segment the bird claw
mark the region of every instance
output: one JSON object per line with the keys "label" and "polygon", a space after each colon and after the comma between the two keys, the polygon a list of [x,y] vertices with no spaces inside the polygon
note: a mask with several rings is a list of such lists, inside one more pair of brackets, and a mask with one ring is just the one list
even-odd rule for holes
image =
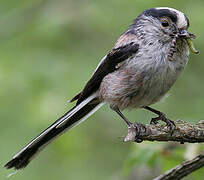
{"label": "bird claw", "polygon": [[158,117],[154,118],[151,119],[150,124],[156,125],[156,123],[157,125],[159,120],[160,120],[166,123],[166,126],[170,128],[169,129],[172,137],[174,131],[176,127],[175,123],[174,122],[174,121],[168,119],[166,115],[163,113],[161,113]]}
{"label": "bird claw", "polygon": [[174,121],[168,119],[167,125],[169,128],[171,135],[172,136],[174,131],[176,127],[175,123],[174,122]]}
{"label": "bird claw", "polygon": [[135,137],[134,141],[138,143],[139,143],[143,142],[143,138],[142,140],[140,136],[142,134],[140,133],[145,133],[146,131],[146,127],[142,124],[135,122],[133,123],[131,123],[129,127],[129,129],[132,129],[130,130],[135,132]]}
{"label": "bird claw", "polygon": [[158,120],[160,120],[159,117],[155,117],[157,118],[152,118],[150,122],[151,125],[155,125],[158,124]]}

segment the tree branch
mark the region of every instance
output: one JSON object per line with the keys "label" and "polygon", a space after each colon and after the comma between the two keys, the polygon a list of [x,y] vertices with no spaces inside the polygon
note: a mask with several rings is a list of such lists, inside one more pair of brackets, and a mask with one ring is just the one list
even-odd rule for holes
{"label": "tree branch", "polygon": [[[199,121],[196,125],[192,125],[182,120],[176,120],[175,122],[174,120],[176,127],[172,134],[166,125],[157,124],[155,125],[150,125],[148,124],[144,125],[140,124],[140,132],[138,136],[136,138],[136,130],[137,130],[134,124],[134,122],[128,129],[128,133],[124,140],[126,142],[128,141],[141,142],[145,140],[148,141],[174,141],[182,143],[182,144],[186,142],[193,143],[200,143],[204,142],[204,120]],[[166,173],[155,178],[154,180],[178,180],[185,176],[186,176],[196,170],[204,166],[204,150],[200,155],[193,159],[189,161],[186,161],[172,169],[167,171]]]}
{"label": "tree branch", "polygon": [[124,140],[126,142],[128,141],[141,142],[145,140],[148,141],[174,141],[182,143],[182,144],[186,142],[193,143],[199,143],[204,142],[204,120],[199,121],[196,125],[192,125],[182,120],[176,120],[175,123],[176,127],[172,135],[171,133],[167,126],[159,124],[153,125],[145,124],[147,125],[141,125],[140,134],[136,138],[136,129],[134,125],[134,124],[130,127],[128,129],[128,133]]}
{"label": "tree branch", "polygon": [[172,169],[169,170],[163,174],[153,179],[156,180],[178,180],[198,169],[204,166],[204,150],[202,153],[193,159],[188,161],[186,161]]}

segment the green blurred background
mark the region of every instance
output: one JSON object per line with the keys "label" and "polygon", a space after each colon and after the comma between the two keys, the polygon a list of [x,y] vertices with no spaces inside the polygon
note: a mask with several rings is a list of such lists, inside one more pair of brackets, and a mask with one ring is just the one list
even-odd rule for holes
{"label": "green blurred background", "polygon": [[[67,101],[79,92],[90,77],[101,58],[110,50],[119,36],[143,10],[153,7],[166,6],[178,9],[186,13],[191,23],[190,31],[196,34],[198,38],[193,42],[200,51],[199,56],[191,55],[188,67],[170,91],[170,98],[153,106],[164,112],[172,119],[184,119],[195,124],[204,117],[203,109],[204,105],[204,84],[203,80],[204,72],[204,40],[203,36],[204,22],[204,0],[198,0],[125,0],[110,0],[106,1],[94,0],[0,0],[0,99],[0,116],[1,120],[0,137],[1,146],[0,151],[0,163],[1,167],[18,151],[29,141],[65,112],[72,107]],[[82,124],[58,139],[47,148],[24,170],[11,177],[15,180],[58,179],[109,180],[126,179],[130,180],[135,179],[150,179],[199,152],[203,147],[196,145],[190,146],[165,143],[144,143],[138,144],[121,142],[126,133],[127,129],[124,123],[108,106],[105,106]],[[123,111],[130,120],[148,123],[153,114],[141,109],[136,111]],[[204,170],[202,169],[185,179],[204,179]],[[7,175],[12,172],[1,168],[0,173],[0,179],[7,179]]]}

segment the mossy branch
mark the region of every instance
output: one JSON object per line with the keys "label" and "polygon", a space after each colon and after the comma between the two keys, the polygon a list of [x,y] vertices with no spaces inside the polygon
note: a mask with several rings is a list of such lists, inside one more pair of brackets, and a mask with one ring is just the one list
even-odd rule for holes
{"label": "mossy branch", "polygon": [[159,123],[155,125],[147,124],[143,126],[145,128],[141,128],[139,136],[135,137],[136,135],[136,129],[134,125],[128,128],[128,133],[124,140],[125,142],[130,141],[136,142],[149,141],[171,141],[183,143],[187,142],[190,143],[199,143],[204,142],[204,120],[199,121],[197,124],[193,125],[186,122],[182,120],[176,120],[175,122],[174,120],[176,127],[172,134],[171,132],[167,126],[163,124],[159,124]]}

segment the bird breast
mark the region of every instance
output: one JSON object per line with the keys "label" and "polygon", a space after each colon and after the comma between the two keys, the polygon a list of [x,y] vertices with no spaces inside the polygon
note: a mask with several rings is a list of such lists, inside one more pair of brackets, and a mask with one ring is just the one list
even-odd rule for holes
{"label": "bird breast", "polygon": [[168,91],[172,86],[187,64],[189,52],[187,45],[183,44],[182,48],[179,49],[174,53],[172,61],[168,60],[168,50],[170,49],[169,45],[158,45],[152,44],[152,47],[148,46],[145,46],[141,49],[133,56],[127,60],[122,65],[119,69],[114,72],[107,75],[103,80],[99,89],[99,96],[102,100],[107,102],[112,105],[115,105],[122,109],[129,108],[137,108],[150,105],[160,100]]}

